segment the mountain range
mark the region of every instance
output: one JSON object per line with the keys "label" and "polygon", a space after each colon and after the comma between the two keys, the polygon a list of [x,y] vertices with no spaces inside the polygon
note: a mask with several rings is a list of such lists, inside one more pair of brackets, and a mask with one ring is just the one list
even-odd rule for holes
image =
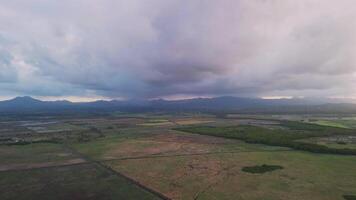
{"label": "mountain range", "polygon": [[193,111],[222,112],[258,113],[345,113],[356,113],[356,105],[351,103],[337,103],[325,100],[305,99],[301,98],[283,99],[271,99],[249,98],[227,96],[211,98],[198,98],[179,100],[166,100],[162,99],[152,100],[114,100],[106,101],[102,100],[91,102],[86,102],[54,101],[43,101],[27,96],[22,97],[17,97],[10,100],[0,101],[0,113],[17,112],[50,112],[73,111],[122,111],[126,112],[157,111],[182,111],[186,112]]}

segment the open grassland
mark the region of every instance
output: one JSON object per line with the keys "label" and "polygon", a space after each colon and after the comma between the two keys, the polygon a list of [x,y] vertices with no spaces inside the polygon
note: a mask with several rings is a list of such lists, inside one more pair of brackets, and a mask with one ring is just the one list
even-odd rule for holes
{"label": "open grassland", "polygon": [[[269,152],[245,152],[217,155],[196,155],[180,157],[170,156],[170,157],[121,160],[106,162],[112,168],[132,177],[174,199],[215,199],[268,200],[282,200],[286,199],[297,200],[303,199],[314,200],[342,200],[344,194],[356,194],[356,157],[351,156],[324,155],[301,152]],[[262,174],[252,174],[244,172],[240,169],[247,166],[261,165],[266,164],[283,166],[283,169]],[[141,166],[145,166],[143,171]]]}
{"label": "open grassland", "polygon": [[[283,200],[287,199],[296,200],[342,200],[356,195],[356,156],[334,154],[351,154],[355,152],[354,143],[355,132],[351,127],[346,128],[331,124],[314,124],[308,120],[312,117],[298,116],[245,116],[215,117],[211,115],[187,114],[146,113],[142,114],[116,113],[108,116],[43,120],[12,121],[0,123],[0,199],[155,199],[159,199],[162,194],[173,199],[192,199]],[[265,173],[250,173],[242,170],[247,168],[251,170]]]}
{"label": "open grassland", "polygon": [[92,200],[101,199],[105,200],[110,199],[121,199],[134,200],[141,199],[143,200],[160,199],[122,178],[113,175],[92,164],[79,165],[62,167],[55,167],[51,168],[22,171],[0,172],[0,200],[36,200],[40,199],[47,200],[76,200],[87,199]]}
{"label": "open grassland", "polygon": [[151,134],[138,134],[134,137],[129,134],[123,134],[102,138],[91,142],[78,144],[73,145],[78,151],[95,159],[100,160],[116,159],[136,157],[158,156],[177,155],[203,154],[210,153],[218,153],[242,151],[289,150],[286,148],[269,146],[257,144],[248,144],[242,141],[207,136],[162,129],[159,132]]}
{"label": "open grassland", "polygon": [[12,146],[4,145],[0,145],[0,156],[1,161],[0,164],[0,171],[10,170],[17,169],[22,169],[43,167],[50,166],[65,165],[84,162],[84,160],[79,158],[58,144],[44,143],[34,143],[36,144],[20,145],[10,145]]}

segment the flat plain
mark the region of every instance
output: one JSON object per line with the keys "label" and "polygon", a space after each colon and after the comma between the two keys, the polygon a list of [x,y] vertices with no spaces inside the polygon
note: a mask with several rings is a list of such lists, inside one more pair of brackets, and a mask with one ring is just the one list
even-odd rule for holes
{"label": "flat plain", "polygon": [[[276,200],[280,199],[341,200],[356,196],[356,155],[353,150],[356,144],[351,118],[316,116],[227,115],[222,118],[214,115],[185,113],[175,114],[149,113],[127,114],[116,113],[105,116],[60,117],[4,120],[0,124],[0,190],[0,199],[178,199],[207,199]],[[241,170],[247,167],[253,168],[259,166],[277,166],[276,170],[259,173],[251,173]],[[349,125],[342,126],[338,124],[345,119]],[[335,123],[320,123],[320,121],[335,121]]]}

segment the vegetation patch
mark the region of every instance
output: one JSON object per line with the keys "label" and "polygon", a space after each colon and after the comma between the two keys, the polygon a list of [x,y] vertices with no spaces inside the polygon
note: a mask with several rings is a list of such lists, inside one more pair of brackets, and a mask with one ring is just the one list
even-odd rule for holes
{"label": "vegetation patch", "polygon": [[258,174],[262,174],[268,172],[274,171],[276,170],[280,170],[284,168],[282,166],[274,165],[268,165],[264,164],[262,165],[252,166],[244,167],[243,166],[242,171],[249,173]]}
{"label": "vegetation patch", "polygon": [[333,148],[322,145],[303,142],[299,141],[302,139],[340,135],[352,135],[351,130],[339,128],[323,126],[312,124],[296,122],[283,121],[282,125],[289,128],[289,130],[270,129],[247,125],[218,127],[208,126],[193,126],[176,128],[176,130],[199,134],[242,140],[248,143],[255,143],[268,145],[285,147],[317,153],[341,154],[344,155],[356,155],[356,149],[338,148]]}
{"label": "vegetation patch", "polygon": [[148,123],[157,123],[170,122],[166,119],[152,119],[148,120]]}
{"label": "vegetation patch", "polygon": [[156,122],[152,123],[145,123],[139,124],[137,125],[144,126],[160,126],[173,125],[173,123],[171,122],[163,122],[157,123],[159,122]]}
{"label": "vegetation patch", "polygon": [[325,126],[329,126],[341,128],[350,128],[350,127],[344,124],[343,123],[336,120],[311,120],[310,123],[312,123]]}
{"label": "vegetation patch", "polygon": [[322,124],[306,123],[295,121],[280,120],[280,125],[290,129],[293,130],[312,131],[327,132],[331,132],[331,131],[339,133],[341,132],[345,132],[349,131],[347,128],[343,127],[336,127],[330,124]]}
{"label": "vegetation patch", "polygon": [[343,195],[343,198],[346,200],[356,200],[356,195]]}

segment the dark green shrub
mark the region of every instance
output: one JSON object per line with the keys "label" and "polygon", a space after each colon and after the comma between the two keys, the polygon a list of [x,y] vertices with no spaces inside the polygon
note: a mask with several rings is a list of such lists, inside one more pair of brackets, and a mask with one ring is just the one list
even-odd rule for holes
{"label": "dark green shrub", "polygon": [[344,145],[348,144],[347,143],[343,141],[338,141],[337,144]]}
{"label": "dark green shrub", "polygon": [[356,200],[356,195],[343,195],[343,198],[346,200]]}
{"label": "dark green shrub", "polygon": [[254,166],[244,167],[243,166],[242,171],[250,173],[259,174],[260,174],[273,171],[283,169],[283,167],[282,166],[274,165],[268,165],[264,164],[262,165]]}

